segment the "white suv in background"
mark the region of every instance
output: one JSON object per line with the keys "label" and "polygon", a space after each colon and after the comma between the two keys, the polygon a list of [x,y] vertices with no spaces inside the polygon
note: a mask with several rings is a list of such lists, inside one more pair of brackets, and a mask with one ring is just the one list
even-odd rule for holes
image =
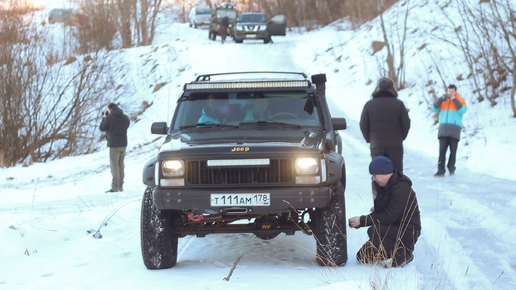
{"label": "white suv in background", "polygon": [[195,6],[190,10],[189,17],[189,26],[192,27],[192,26],[196,28],[199,26],[205,25],[209,25],[210,23],[211,16],[212,12],[211,8],[207,6]]}

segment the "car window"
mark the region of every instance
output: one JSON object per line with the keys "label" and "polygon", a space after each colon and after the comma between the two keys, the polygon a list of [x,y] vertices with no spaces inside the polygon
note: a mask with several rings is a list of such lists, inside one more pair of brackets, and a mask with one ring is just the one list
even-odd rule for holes
{"label": "car window", "polygon": [[54,9],[50,11],[50,15],[55,16],[60,15],[62,11],[59,9]]}
{"label": "car window", "polygon": [[218,18],[222,18],[226,16],[227,13],[231,14],[229,16],[230,19],[236,19],[236,14],[237,14],[235,10],[227,9],[219,9],[217,12],[217,16]]}
{"label": "car window", "polygon": [[286,22],[286,18],[285,15],[275,15],[271,20],[271,21],[273,24],[276,23],[284,23]]}
{"label": "car window", "polygon": [[212,9],[209,7],[197,7],[196,10],[196,14],[200,15],[203,14],[210,14],[212,13]]}
{"label": "car window", "polygon": [[[282,92],[273,92],[261,93],[261,97],[257,93],[249,92],[238,92],[226,93],[224,100],[212,100],[213,107],[225,109],[220,112],[214,112],[215,116],[210,116],[223,121],[226,124],[233,124],[238,125],[239,122],[258,121],[272,121],[288,123],[305,127],[320,126],[321,123],[317,106],[312,97],[305,92]],[[210,103],[209,97],[212,93],[194,93],[188,96],[182,97],[178,104],[176,109],[175,120],[173,120],[172,129],[178,129],[181,127],[196,125],[203,115],[209,113]]]}
{"label": "car window", "polygon": [[265,15],[263,14],[242,14],[239,19],[241,23],[242,22],[265,22]]}

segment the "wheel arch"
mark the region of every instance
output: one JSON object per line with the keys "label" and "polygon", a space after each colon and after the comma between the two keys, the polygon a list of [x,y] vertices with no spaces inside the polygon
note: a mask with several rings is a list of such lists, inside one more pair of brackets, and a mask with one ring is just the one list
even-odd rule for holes
{"label": "wheel arch", "polygon": [[156,185],[155,174],[156,158],[151,159],[145,163],[143,170],[143,176],[142,176],[144,184],[150,187],[155,187]]}
{"label": "wheel arch", "polygon": [[330,152],[330,153],[326,155],[327,165],[327,167],[328,183],[333,184],[338,182],[339,181],[344,181],[342,185],[345,185],[345,166],[344,159],[341,155],[336,152]]}

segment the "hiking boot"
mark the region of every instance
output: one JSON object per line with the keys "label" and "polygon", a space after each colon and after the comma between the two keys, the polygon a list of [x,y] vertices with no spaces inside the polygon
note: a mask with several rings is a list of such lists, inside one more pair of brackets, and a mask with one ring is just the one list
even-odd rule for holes
{"label": "hiking boot", "polygon": [[454,176],[455,175],[454,171],[450,171],[449,174],[450,176]]}
{"label": "hiking boot", "polygon": [[105,193],[116,192],[118,192],[118,190],[115,190],[111,189],[106,191],[105,192]]}
{"label": "hiking boot", "polygon": [[407,256],[405,260],[400,263],[395,259],[392,259],[391,263],[385,265],[385,267],[390,268],[399,267],[403,267],[405,266],[412,261],[413,261],[414,257],[412,253],[407,253]]}

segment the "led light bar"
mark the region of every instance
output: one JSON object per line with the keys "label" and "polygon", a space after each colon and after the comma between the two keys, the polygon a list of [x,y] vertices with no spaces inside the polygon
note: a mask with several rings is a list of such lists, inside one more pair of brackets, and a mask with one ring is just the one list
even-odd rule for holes
{"label": "led light bar", "polygon": [[296,81],[264,81],[256,82],[258,81],[250,82],[220,82],[198,83],[193,83],[185,84],[185,90],[194,90],[233,89],[241,89],[270,88],[310,88],[310,82],[306,80],[298,80]]}
{"label": "led light bar", "polygon": [[237,166],[258,165],[270,165],[270,159],[266,158],[262,159],[239,159],[217,160],[208,160],[207,162],[207,166],[213,167],[228,166]]}

